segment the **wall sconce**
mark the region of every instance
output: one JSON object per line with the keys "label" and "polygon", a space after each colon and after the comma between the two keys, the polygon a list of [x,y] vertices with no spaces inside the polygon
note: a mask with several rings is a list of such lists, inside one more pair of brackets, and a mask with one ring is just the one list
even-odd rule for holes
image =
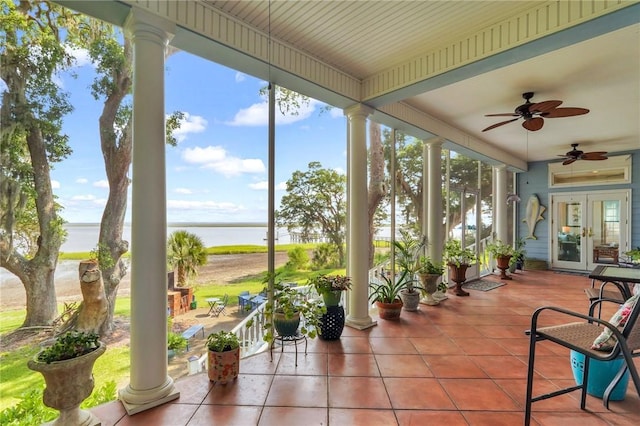
{"label": "wall sconce", "polygon": [[566,234],[570,233],[571,229],[569,226],[563,226],[562,228],[562,232]]}

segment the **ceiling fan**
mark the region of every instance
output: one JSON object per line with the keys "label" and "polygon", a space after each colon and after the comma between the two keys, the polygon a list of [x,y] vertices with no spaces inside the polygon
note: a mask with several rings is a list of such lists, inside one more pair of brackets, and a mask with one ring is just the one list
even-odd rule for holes
{"label": "ceiling fan", "polygon": [[606,156],[607,152],[588,152],[586,153],[582,151],[577,149],[579,143],[571,144],[572,150],[568,152],[564,155],[560,155],[560,157],[564,157],[565,159],[562,164],[564,165],[568,165],[578,160],[592,160],[590,161],[599,160],[605,160],[609,157]]}
{"label": "ceiling fan", "polygon": [[563,102],[558,100],[551,100],[535,103],[529,101],[534,96],[534,92],[527,92],[522,95],[526,102],[515,109],[514,113],[509,113],[487,114],[486,117],[509,116],[515,118],[494,124],[482,130],[487,131],[522,118],[524,119],[522,126],[529,131],[535,131],[540,130],[543,126],[544,122],[543,118],[554,118],[567,117],[581,115],[588,113],[590,109],[571,107],[566,107],[558,108]]}

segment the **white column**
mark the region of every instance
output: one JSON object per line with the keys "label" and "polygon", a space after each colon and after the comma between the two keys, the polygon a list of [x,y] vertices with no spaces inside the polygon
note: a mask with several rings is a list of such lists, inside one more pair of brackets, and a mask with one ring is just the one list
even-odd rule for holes
{"label": "white column", "polygon": [[494,206],[495,208],[495,226],[494,228],[496,233],[495,237],[505,243],[508,241],[508,220],[507,216],[508,212],[508,206],[506,201],[507,197],[507,172],[506,165],[502,165],[498,166],[494,166],[494,174],[496,178]]}
{"label": "white column", "polygon": [[124,26],[133,43],[134,60],[133,69],[133,120],[131,277],[130,384],[120,391],[120,398],[128,414],[134,414],[180,397],[167,370],[167,320],[166,217],[165,146],[164,75],[165,50],[175,27],[147,12],[133,8]]}
{"label": "white column", "polygon": [[348,206],[348,250],[347,269],[352,279],[352,287],[350,291],[348,315],[345,321],[346,325],[359,329],[365,329],[376,324],[369,315],[368,288],[369,284],[368,273],[368,224],[366,219],[367,203],[367,165],[366,122],[367,116],[373,111],[364,105],[354,105],[344,111],[348,119],[348,164],[347,168],[349,201]]}
{"label": "white column", "polygon": [[443,229],[442,188],[442,171],[441,173],[442,162],[441,158],[442,152],[443,139],[439,138],[435,138],[424,142],[427,149],[428,173],[428,182],[427,195],[428,199],[427,220],[428,255],[435,261],[441,261],[443,252]]}

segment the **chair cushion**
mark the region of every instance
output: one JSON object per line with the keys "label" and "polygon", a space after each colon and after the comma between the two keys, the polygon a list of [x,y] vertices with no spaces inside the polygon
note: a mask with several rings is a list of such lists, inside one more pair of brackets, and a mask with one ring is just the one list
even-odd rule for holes
{"label": "chair cushion", "polygon": [[[636,294],[627,300],[611,318],[609,323],[617,327],[622,327],[624,326],[629,315],[640,297],[640,295]],[[608,351],[612,350],[616,342],[613,332],[608,328],[604,328],[601,334],[593,341],[592,349],[604,351]]]}

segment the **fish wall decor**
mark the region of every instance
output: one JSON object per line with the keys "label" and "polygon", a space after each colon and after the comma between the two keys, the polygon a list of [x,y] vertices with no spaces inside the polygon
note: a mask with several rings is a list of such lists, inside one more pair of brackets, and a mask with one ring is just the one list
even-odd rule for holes
{"label": "fish wall decor", "polygon": [[528,200],[526,207],[526,217],[521,221],[527,223],[528,227],[528,234],[525,239],[536,239],[538,238],[534,235],[535,227],[538,221],[544,220],[542,213],[547,209],[541,205],[537,195],[533,194]]}

